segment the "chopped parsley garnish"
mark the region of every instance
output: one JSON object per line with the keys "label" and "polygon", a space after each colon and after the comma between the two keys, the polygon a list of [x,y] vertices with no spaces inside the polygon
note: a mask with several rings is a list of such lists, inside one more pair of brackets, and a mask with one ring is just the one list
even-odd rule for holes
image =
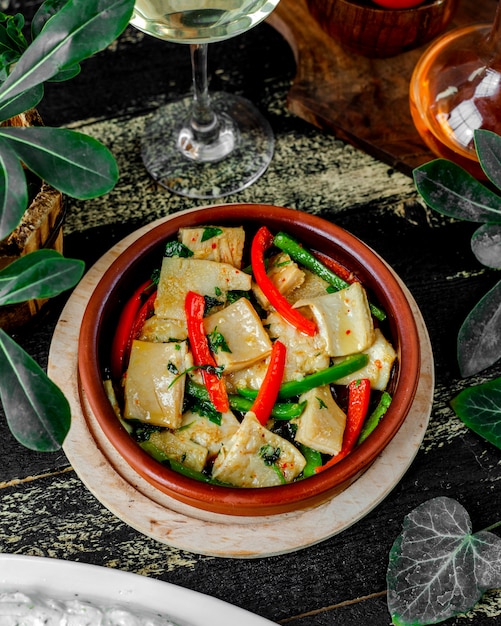
{"label": "chopped parsley garnish", "polygon": [[259,455],[263,460],[266,465],[270,466],[275,465],[279,458],[280,458],[281,450],[279,447],[275,448],[270,444],[266,444],[261,447],[259,451]]}
{"label": "chopped parsley garnish", "polygon": [[216,326],[213,331],[207,336],[210,350],[216,354],[220,351],[222,352],[231,353],[231,351],[222,333],[217,330]]}
{"label": "chopped parsley garnish", "polygon": [[322,409],[327,408],[327,405],[325,403],[322,398],[316,397],[317,402],[318,400],[319,408]]}

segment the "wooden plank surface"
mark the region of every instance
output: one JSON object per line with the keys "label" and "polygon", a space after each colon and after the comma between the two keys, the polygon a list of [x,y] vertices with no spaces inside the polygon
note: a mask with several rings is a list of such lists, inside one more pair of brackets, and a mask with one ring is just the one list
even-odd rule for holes
{"label": "wooden plank surface", "polygon": [[[269,118],[276,136],[275,155],[267,173],[250,188],[224,201],[269,202],[321,215],[361,238],[388,261],[411,290],[425,318],[433,347],[436,375],[433,411],[425,439],[412,465],[390,495],[368,515],[339,535],[293,553],[257,559],[215,558],[168,546],[137,531],[103,506],[80,479],[63,453],[38,454],[24,449],[11,437],[0,409],[1,460],[0,465],[0,551],[78,561],[133,572],[213,595],[286,626],[366,625],[387,626],[390,622],[386,599],[386,572],[390,547],[400,531],[403,518],[412,508],[434,496],[455,497],[470,513],[475,532],[499,520],[500,451],[467,429],[455,416],[449,404],[452,396],[468,385],[501,375],[501,363],[472,380],[460,378],[455,355],[456,332],[470,308],[499,278],[495,271],[480,267],[468,248],[473,226],[435,215],[420,203],[411,179],[334,136],[333,132],[320,130],[287,109],[286,101],[296,69],[290,45],[273,27],[263,24],[243,35],[214,46],[209,55],[212,89],[223,89],[249,97]],[[167,99],[183,96],[190,86],[189,55],[185,47],[143,36],[131,27],[113,47],[82,64],[82,73],[71,82],[47,85],[42,114],[47,124],[71,126],[103,141],[118,158],[120,182],[108,196],[88,201],[67,200],[64,247],[67,256],[84,260],[88,268],[113,245],[138,228],[170,214],[193,207],[195,203],[158,189],[145,172],[139,153],[139,137],[152,110]],[[52,334],[68,294],[51,301],[43,315],[15,337],[42,366],[46,366]],[[492,591],[466,616],[448,620],[448,626],[495,626],[501,618],[501,591]],[[39,4],[38,0],[7,0],[7,11]],[[207,616],[207,624],[218,624],[217,616]]]}
{"label": "wooden plank surface", "polygon": [[[422,141],[413,124],[408,103],[409,82],[414,66],[428,45],[388,58],[370,58],[349,52],[325,33],[308,10],[307,0],[282,0],[268,20],[288,41],[294,52],[297,65],[296,75],[288,95],[288,106],[293,113],[316,126],[332,131],[336,136],[357,146],[408,175],[413,168],[431,159],[433,155]],[[477,22],[488,22],[492,20],[497,2],[493,0],[462,0],[449,29]]]}

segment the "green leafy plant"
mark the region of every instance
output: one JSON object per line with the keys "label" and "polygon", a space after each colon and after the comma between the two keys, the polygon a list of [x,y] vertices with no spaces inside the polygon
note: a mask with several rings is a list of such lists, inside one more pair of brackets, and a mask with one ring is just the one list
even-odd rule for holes
{"label": "green leafy plant", "polygon": [[397,626],[414,626],[438,623],[472,609],[487,590],[501,587],[501,539],[490,531],[499,526],[500,522],[483,531],[472,533],[471,521],[467,512],[456,500],[446,497],[438,497],[421,504],[405,517],[401,534],[396,539],[391,549],[387,573],[388,605],[393,624]]}
{"label": "green leafy plant", "polygon": [[[495,271],[501,269],[501,196],[454,163],[444,159],[436,159],[414,170],[415,186],[429,207],[444,215],[481,224],[474,232],[471,239],[471,249],[479,262]],[[461,375],[467,377],[476,374],[495,364],[501,357],[501,279],[481,299],[467,316],[459,330],[457,340],[457,356]],[[460,419],[471,429],[501,449],[501,377],[493,381],[465,389],[450,403]],[[495,190],[501,190],[501,137],[493,132],[479,129],[475,133],[475,144],[480,164]]]}
{"label": "green leafy plant", "polygon": [[[413,173],[416,188],[429,207],[444,215],[461,220],[465,220],[482,224],[472,235],[471,246],[473,252],[481,264],[493,269],[501,269],[501,196],[476,179],[456,164],[445,159],[436,159],[415,169]],[[458,362],[462,376],[466,377],[477,373],[492,365],[501,358],[501,279],[478,303],[469,314],[460,328],[457,343]],[[501,137],[492,132],[478,129],[475,133],[475,143],[480,165],[495,188],[501,191]]]}
{"label": "green leafy plant", "polygon": [[[80,62],[108,46],[121,34],[129,22],[135,0],[46,0],[39,8],[31,24],[31,43],[23,34],[25,21],[21,13],[11,17],[0,12],[0,123],[37,106],[43,97],[45,82],[66,80],[79,74]],[[5,239],[18,225],[30,202],[25,169],[29,169],[39,178],[64,194],[79,199],[90,199],[109,192],[118,180],[118,168],[112,153],[98,141],[79,132],[61,128],[4,126],[0,126],[0,240]],[[0,398],[10,430],[23,445],[36,450],[51,451],[60,447],[68,431],[71,417],[67,400],[36,363],[4,330],[0,329]],[[0,271],[0,306],[19,303],[32,299],[52,297],[72,287],[79,281],[84,269],[82,261],[66,258],[52,250],[40,250],[20,258]]]}

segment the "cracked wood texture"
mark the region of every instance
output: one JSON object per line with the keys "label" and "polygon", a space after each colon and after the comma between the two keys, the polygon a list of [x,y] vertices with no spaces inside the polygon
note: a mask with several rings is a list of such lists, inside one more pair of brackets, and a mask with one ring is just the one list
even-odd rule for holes
{"label": "cracked wood texture", "polygon": [[[429,427],[414,463],[386,499],[363,519],[340,534],[303,550],[285,555],[247,560],[207,557],[169,547],[142,535],[107,510],[85,487],[63,453],[37,454],[24,449],[12,438],[1,414],[0,507],[0,552],[47,556],[121,569],[208,593],[279,623],[295,626],[361,625],[387,626],[390,622],[385,596],[388,553],[406,514],[427,499],[444,495],[457,499],[469,512],[475,532],[500,520],[501,452],[464,427],[450,409],[450,399],[466,386],[501,376],[501,363],[469,380],[460,379],[455,353],[456,335],[465,315],[500,277],[476,263],[469,246],[474,227],[435,214],[421,204],[411,178],[342,139],[326,125],[311,124],[286,105],[298,71],[291,45],[278,30],[263,23],[246,34],[210,47],[209,62],[212,89],[239,93],[251,99],[268,117],[276,135],[276,152],[267,173],[250,188],[224,201],[269,202],[318,214],[346,228],[376,250],[401,276],[419,305],[428,328],[434,352],[436,385]],[[105,197],[87,201],[68,200],[63,244],[67,256],[83,259],[89,268],[114,242],[155,219],[196,204],[156,188],[144,171],[139,153],[139,137],[147,117],[161,102],[182,95],[191,88],[188,48],[145,37],[130,27],[113,46],[82,64],[82,73],[70,82],[48,85],[40,111],[46,124],[69,126],[101,139],[116,154],[121,174],[116,188]],[[51,300],[39,317],[14,336],[44,367],[46,363],[52,334],[67,296]],[[467,616],[447,621],[452,626],[493,626],[501,621],[501,591],[493,590]],[[4,0],[2,11],[31,13],[39,3],[32,0]],[[283,1],[282,6],[291,10],[303,0]],[[478,2],[478,11],[490,8],[493,2]],[[207,624],[218,624],[217,616],[208,616]]]}

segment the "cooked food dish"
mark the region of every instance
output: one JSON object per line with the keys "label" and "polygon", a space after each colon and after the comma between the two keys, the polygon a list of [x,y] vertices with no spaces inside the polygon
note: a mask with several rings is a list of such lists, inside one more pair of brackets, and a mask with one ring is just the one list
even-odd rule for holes
{"label": "cooked food dish", "polygon": [[244,488],[277,486],[306,478],[338,463],[376,427],[392,399],[389,390],[397,356],[384,325],[385,314],[371,300],[356,276],[330,258],[312,252],[283,232],[273,234],[264,226],[248,237],[243,227],[208,226],[181,228],[177,240],[168,242],[159,272],[145,280],[125,305],[117,325],[111,351],[110,378],[104,385],[118,418],[136,441],[158,461],[197,479]]}
{"label": "cooked food dish", "polygon": [[141,610],[123,606],[108,606],[104,604],[80,599],[76,597],[69,599],[58,599],[39,592],[27,593],[19,591],[0,591],[0,626],[7,626],[81,626],[177,626],[168,617],[154,614],[149,614]]}

